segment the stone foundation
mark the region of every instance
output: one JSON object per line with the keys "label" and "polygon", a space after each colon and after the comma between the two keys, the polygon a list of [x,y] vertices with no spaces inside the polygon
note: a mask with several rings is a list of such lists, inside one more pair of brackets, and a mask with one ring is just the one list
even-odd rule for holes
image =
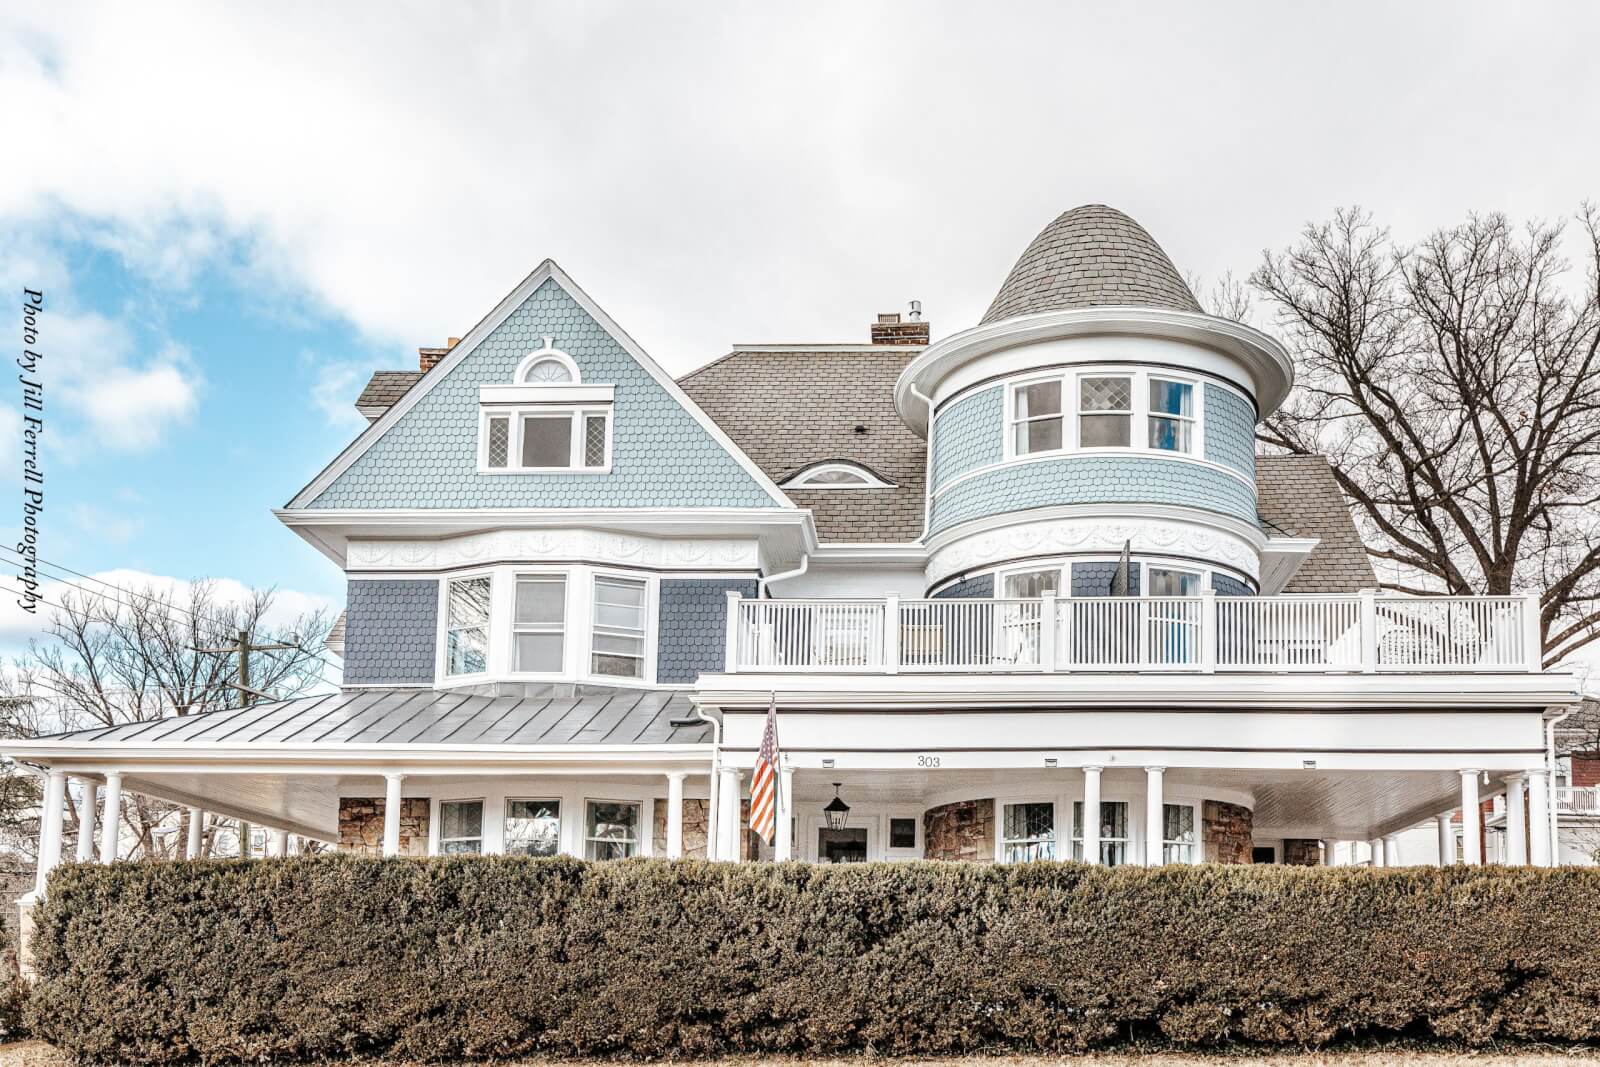
{"label": "stone foundation", "polygon": [[926,859],[978,862],[992,862],[995,854],[995,803],[993,798],[958,802],[929,809],[923,815],[925,854]]}
{"label": "stone foundation", "polygon": [[1323,864],[1323,856],[1320,839],[1285,839],[1283,846],[1283,863],[1287,865],[1318,866]]}
{"label": "stone foundation", "polygon": [[1252,832],[1253,816],[1250,809],[1237,805],[1207,799],[1202,808],[1204,860],[1209,863],[1248,864],[1252,862]]}
{"label": "stone foundation", "polygon": [[[385,798],[345,798],[339,801],[339,846],[341,850],[381,856],[382,849],[385,809]],[[400,855],[425,856],[428,848],[430,802],[428,798],[402,798],[400,825]]]}
{"label": "stone foundation", "polygon": [[[709,819],[709,801],[701,799],[687,799],[683,800],[683,859],[706,859]],[[653,834],[654,856],[666,856],[667,798],[657,798],[654,803]]]}

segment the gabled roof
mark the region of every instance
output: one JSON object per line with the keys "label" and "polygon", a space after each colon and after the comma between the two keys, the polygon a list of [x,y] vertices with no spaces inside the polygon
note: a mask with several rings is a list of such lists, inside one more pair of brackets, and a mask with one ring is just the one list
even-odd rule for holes
{"label": "gabled roof", "polygon": [[1072,208],[1055,219],[1029,245],[1011,271],[979,324],[986,324],[1033,313],[1099,306],[1136,306],[1201,313],[1202,308],[1167,255],[1146,230],[1130,217],[1101,203]]}
{"label": "gabled roof", "polygon": [[780,351],[764,345],[758,350],[740,349],[681,378],[680,385],[775,482],[782,482],[799,471],[822,461],[858,462],[894,485],[886,488],[838,490],[786,489],[796,505],[813,510],[819,538],[825,542],[896,543],[916,541],[922,533],[925,444],[897,415],[892,390],[900,373],[922,348],[902,345],[849,346],[844,350],[802,345]]}
{"label": "gabled roof", "polygon": [[1351,592],[1376,586],[1377,580],[1345,499],[1324,456],[1257,455],[1256,459],[1257,509],[1269,532],[1292,537],[1317,538],[1319,542],[1282,591],[1288,593],[1320,593]]}

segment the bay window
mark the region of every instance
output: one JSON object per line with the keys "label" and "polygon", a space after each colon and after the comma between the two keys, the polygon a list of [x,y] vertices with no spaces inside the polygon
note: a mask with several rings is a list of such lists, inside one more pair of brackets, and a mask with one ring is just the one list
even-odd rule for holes
{"label": "bay window", "polygon": [[508,854],[544,857],[557,855],[560,847],[560,800],[507,799],[504,826],[504,851]]}
{"label": "bay window", "polygon": [[566,597],[566,580],[564,575],[519,575],[517,579],[513,623],[514,671],[526,673],[558,673],[564,670],[564,644]]}
{"label": "bay window", "polygon": [[[1102,801],[1100,805],[1100,863],[1107,866],[1116,866],[1126,862],[1129,837],[1128,803],[1120,801]],[[1074,802],[1073,815],[1073,859],[1083,861],[1083,802]]]}
{"label": "bay window", "polygon": [[483,575],[451,580],[448,584],[446,602],[446,674],[452,676],[478,674],[486,672],[489,638],[490,576]]}
{"label": "bay window", "polygon": [[601,801],[588,801],[585,826],[586,858],[592,860],[623,859],[637,854],[641,806],[636,803]]}
{"label": "bay window", "polygon": [[592,674],[639,679],[644,677],[644,655],[646,643],[646,581],[600,575],[594,581],[591,669]]}
{"label": "bay window", "polygon": [[1005,413],[1005,455],[1010,458],[1078,450],[1119,449],[1198,456],[1203,452],[1201,396],[1199,382],[1150,370],[1104,370],[1061,371],[1057,376],[1016,381],[1008,386]]}
{"label": "bay window", "polygon": [[440,802],[440,853],[444,855],[482,853],[483,802],[479,800],[457,800]]}
{"label": "bay window", "polygon": [[1054,804],[1047,802],[1005,804],[1003,815],[1003,845],[1002,854],[1004,862],[1024,862],[1055,859]]}

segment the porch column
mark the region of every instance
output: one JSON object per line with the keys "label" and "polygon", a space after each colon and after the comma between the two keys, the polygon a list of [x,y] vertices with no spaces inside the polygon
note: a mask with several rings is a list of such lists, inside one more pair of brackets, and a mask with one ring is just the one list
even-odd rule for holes
{"label": "porch column", "polygon": [[784,862],[793,858],[793,770],[786,767],[780,769],[778,802],[776,814],[774,857],[776,862]]}
{"label": "porch column", "polygon": [[282,858],[287,855],[288,845],[288,832],[280,829],[273,829],[269,835],[267,852],[269,856],[275,858]]}
{"label": "porch column", "polygon": [[201,858],[203,849],[205,813],[201,808],[190,808],[188,812],[187,835],[185,854],[185,858],[192,860]]}
{"label": "porch column", "polygon": [[253,848],[253,825],[243,820],[239,820],[238,828],[239,859],[251,859]]}
{"label": "porch column", "polygon": [[1505,833],[1506,851],[1504,862],[1508,865],[1525,865],[1528,861],[1527,845],[1528,841],[1527,826],[1525,822],[1525,808],[1526,778],[1521,775],[1513,775],[1507,779],[1506,804],[1506,829]]}
{"label": "porch column", "polygon": [[1531,865],[1546,867],[1555,866],[1557,862],[1552,842],[1547,771],[1542,769],[1526,771],[1529,817],[1529,832],[1528,837]]}
{"label": "porch column", "polygon": [[95,816],[94,811],[97,786],[92,780],[80,779],[81,792],[77,803],[77,815],[79,824],[76,848],[76,862],[90,862],[94,857],[94,834]]}
{"label": "porch column", "polygon": [[1453,813],[1447,812],[1436,816],[1437,834],[1439,854],[1439,867],[1449,866],[1455,863],[1454,835],[1452,823]]}
{"label": "porch column", "polygon": [[681,859],[683,852],[683,801],[684,782],[688,772],[669,772],[667,776],[668,787],[665,854],[668,859]]}
{"label": "porch column", "polygon": [[105,865],[117,861],[120,835],[121,797],[121,789],[122,777],[120,772],[112,771],[106,773],[103,799],[102,822],[102,834],[99,861]]}
{"label": "porch column", "polygon": [[1148,866],[1161,866],[1164,862],[1164,792],[1163,787],[1164,767],[1152,766],[1145,768],[1147,779],[1147,791],[1146,862]]}
{"label": "porch column", "polygon": [[1482,865],[1481,816],[1479,804],[1479,769],[1464,769],[1460,771],[1461,785],[1461,807],[1463,834],[1463,862],[1467,865]]}
{"label": "porch column", "polygon": [[1372,868],[1381,868],[1385,866],[1385,844],[1383,838],[1374,838],[1369,840],[1370,864]]}
{"label": "porch column", "polygon": [[1084,863],[1100,864],[1101,790],[1101,766],[1088,766],[1083,769],[1084,779],[1082,843]]}
{"label": "porch column", "polygon": [[64,813],[66,798],[66,774],[58,770],[50,770],[46,775],[42,800],[43,806],[41,816],[35,891],[39,896],[43,894],[48,875],[61,860]]}
{"label": "porch column", "polygon": [[1397,835],[1390,834],[1383,838],[1383,847],[1386,866],[1401,866],[1399,855]]}
{"label": "porch column", "polygon": [[743,857],[740,845],[740,828],[741,774],[737,769],[725,766],[721,770],[719,797],[722,809],[719,815],[719,833],[718,860],[738,861]]}
{"label": "porch column", "polygon": [[399,855],[403,775],[398,773],[385,774],[386,784],[386,793],[384,813],[384,826],[382,846],[382,855],[387,857]]}

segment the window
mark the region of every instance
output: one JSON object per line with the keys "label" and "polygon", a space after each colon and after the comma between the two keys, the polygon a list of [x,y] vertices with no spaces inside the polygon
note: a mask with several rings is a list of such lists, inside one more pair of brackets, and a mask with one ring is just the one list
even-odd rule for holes
{"label": "window", "polygon": [[1060,450],[1063,446],[1062,384],[1060,379],[1021,384],[1013,390],[1013,452],[1017,455]]}
{"label": "window", "polygon": [[534,409],[493,408],[485,412],[481,428],[483,469],[494,471],[521,471],[602,470],[610,465],[610,408],[578,409],[541,407]]}
{"label": "window", "polygon": [[482,828],[483,806],[481,799],[458,801],[442,801],[440,805],[440,853],[444,855],[481,853],[482,849]]}
{"label": "window", "polygon": [[1199,596],[1202,591],[1202,581],[1200,573],[1164,568],[1151,565],[1146,567],[1150,597],[1186,597]]}
{"label": "window", "polygon": [[1194,429],[1193,385],[1159,378],[1150,377],[1149,384],[1148,444],[1153,449],[1193,453]]}
{"label": "window", "polygon": [[1169,864],[1188,864],[1194,862],[1195,830],[1194,807],[1189,805],[1164,804],[1163,809],[1163,862]]}
{"label": "window", "polygon": [[[1127,861],[1128,834],[1128,806],[1127,802],[1105,801],[1100,804],[1101,813],[1100,826],[1100,863],[1109,866],[1121,865]],[[1083,857],[1083,803],[1074,801],[1073,832],[1073,859],[1082,861]]]}
{"label": "window", "polygon": [[890,838],[889,847],[895,849],[914,849],[916,845],[916,820],[912,818],[890,818]]}
{"label": "window", "polygon": [[1079,399],[1078,442],[1080,448],[1113,447],[1128,447],[1131,443],[1132,405],[1132,380],[1125,376],[1086,376],[1079,379]]}
{"label": "window", "polygon": [[1059,592],[1061,571],[1057,568],[1048,569],[1017,572],[1005,575],[1003,582],[1003,599],[1037,599],[1048,593]]}
{"label": "window", "polygon": [[553,856],[558,854],[560,843],[560,802],[556,800],[531,800],[511,799],[506,801],[504,829],[504,851],[508,854],[535,856]]}
{"label": "window", "polygon": [[531,673],[558,673],[564,669],[564,634],[566,595],[566,579],[560,575],[519,575],[516,580],[515,610],[513,619],[514,671]]}
{"label": "window", "polygon": [[490,579],[487,575],[451,580],[447,588],[446,674],[452,676],[484,673],[487,669],[488,631],[490,598]]}
{"label": "window", "polygon": [[538,359],[526,368],[520,379],[525,384],[562,384],[571,383],[575,380],[572,369],[561,360],[553,357],[546,357]]}
{"label": "window", "polygon": [[888,482],[861,465],[847,462],[828,462],[814,465],[801,470],[782,483],[783,488],[824,489],[856,489],[893,487],[893,483]]}
{"label": "window", "polygon": [[1048,802],[1008,804],[1004,807],[1003,858],[1005,862],[1025,862],[1037,860],[1051,860],[1055,858],[1054,818],[1054,805]]}
{"label": "window", "polygon": [[642,679],[646,638],[646,582],[641,580],[596,576],[594,588],[591,671],[597,675]]}
{"label": "window", "polygon": [[587,806],[586,831],[586,858],[593,860],[622,859],[636,854],[640,807],[637,803],[590,801]]}

